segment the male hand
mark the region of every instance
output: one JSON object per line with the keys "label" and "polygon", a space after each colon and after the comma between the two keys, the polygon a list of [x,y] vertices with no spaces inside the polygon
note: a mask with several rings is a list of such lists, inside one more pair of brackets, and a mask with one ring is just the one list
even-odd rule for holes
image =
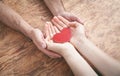
{"label": "male hand", "polygon": [[62,57],[60,55],[50,51],[44,48],[46,48],[46,45],[43,34],[42,33],[39,29],[33,29],[31,32],[30,36],[34,43],[38,48],[40,50],[47,55],[52,58],[57,58]]}
{"label": "male hand", "polygon": [[75,15],[71,13],[67,12],[64,12],[59,15],[63,17],[66,19],[71,22],[75,21],[81,23],[83,26],[83,21]]}

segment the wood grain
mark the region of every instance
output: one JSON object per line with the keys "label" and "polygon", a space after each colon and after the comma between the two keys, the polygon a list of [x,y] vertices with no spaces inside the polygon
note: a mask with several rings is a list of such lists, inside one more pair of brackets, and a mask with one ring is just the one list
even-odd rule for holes
{"label": "wood grain", "polygon": [[[16,31],[8,27],[2,23],[0,23],[0,76],[73,76],[72,72],[64,60],[65,59],[52,59],[43,54],[40,50],[39,51],[35,45],[34,45],[32,41],[19,32]],[[89,39],[93,41],[96,45],[102,49],[107,53],[119,61],[120,61],[120,13],[120,1],[118,0],[70,0],[63,0],[66,10],[75,14],[83,20],[85,24],[86,29],[89,31]],[[8,5],[21,15],[30,25],[36,28],[43,30],[44,23],[52,18],[52,15],[44,3],[43,0],[3,0],[4,3]]]}

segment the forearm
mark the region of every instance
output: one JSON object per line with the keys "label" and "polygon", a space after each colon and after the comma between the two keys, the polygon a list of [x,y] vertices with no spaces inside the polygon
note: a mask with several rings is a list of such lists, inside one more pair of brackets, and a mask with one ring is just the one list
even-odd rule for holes
{"label": "forearm", "polygon": [[87,62],[83,59],[81,55],[79,55],[79,53],[74,49],[70,49],[68,53],[63,53],[62,55],[72,70],[75,75],[76,76],[97,76],[97,75]]}
{"label": "forearm", "polygon": [[2,3],[1,1],[0,4],[0,21],[4,23],[8,26],[23,33],[24,34],[29,37],[29,34],[33,28],[26,22],[25,22],[21,16],[10,8]]}
{"label": "forearm", "polygon": [[80,51],[83,55],[84,56],[98,69],[103,75],[108,76],[119,76],[120,74],[120,66],[119,62],[110,57],[101,50],[98,48],[91,42],[87,39],[86,38],[82,40],[75,41],[75,44],[74,44],[79,51],[79,53]]}
{"label": "forearm", "polygon": [[64,6],[63,5],[62,0],[44,0],[44,1],[48,7],[50,11],[51,11],[53,15],[59,15],[64,12],[65,12]]}

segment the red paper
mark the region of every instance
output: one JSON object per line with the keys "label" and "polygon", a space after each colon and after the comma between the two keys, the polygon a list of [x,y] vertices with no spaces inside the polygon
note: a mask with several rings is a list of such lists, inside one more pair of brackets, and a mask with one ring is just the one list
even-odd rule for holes
{"label": "red paper", "polygon": [[53,39],[53,41],[58,43],[62,43],[70,41],[71,37],[71,29],[69,28],[63,28],[60,33],[55,34],[52,39]]}

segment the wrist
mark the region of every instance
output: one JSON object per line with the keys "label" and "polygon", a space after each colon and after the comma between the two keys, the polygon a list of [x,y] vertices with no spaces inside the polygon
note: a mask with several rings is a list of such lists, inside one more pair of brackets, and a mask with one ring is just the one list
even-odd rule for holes
{"label": "wrist", "polygon": [[87,38],[83,36],[80,37],[80,36],[76,37],[72,37],[70,41],[70,42],[74,44],[75,43],[80,42],[78,43],[83,43],[86,39],[87,41]]}
{"label": "wrist", "polygon": [[76,47],[80,44],[85,44],[88,39],[85,37],[81,37],[77,38],[72,38],[70,42]]}
{"label": "wrist", "polygon": [[28,23],[23,20],[21,20],[20,25],[21,26],[23,26],[19,28],[21,32],[25,35],[30,38],[32,38],[32,31],[35,29],[33,27],[28,24]]}
{"label": "wrist", "polygon": [[63,6],[62,0],[44,0],[44,1],[48,7],[50,11],[51,11],[54,16],[61,15],[64,11],[65,13],[65,10]]}
{"label": "wrist", "polygon": [[67,45],[66,47],[62,49],[61,54],[63,57],[70,56],[72,55],[74,51],[76,51],[73,45],[71,44]]}
{"label": "wrist", "polygon": [[77,53],[78,55],[78,53],[75,48],[71,48],[66,50],[65,51],[67,52],[63,52],[62,55],[65,59],[68,59],[69,57],[69,59],[74,56],[76,56]]}
{"label": "wrist", "polygon": [[[56,16],[62,15],[67,12],[65,10],[63,7],[59,7],[56,9],[53,10],[55,11],[51,11],[55,17]],[[59,9],[58,10],[58,8],[59,8]]]}

